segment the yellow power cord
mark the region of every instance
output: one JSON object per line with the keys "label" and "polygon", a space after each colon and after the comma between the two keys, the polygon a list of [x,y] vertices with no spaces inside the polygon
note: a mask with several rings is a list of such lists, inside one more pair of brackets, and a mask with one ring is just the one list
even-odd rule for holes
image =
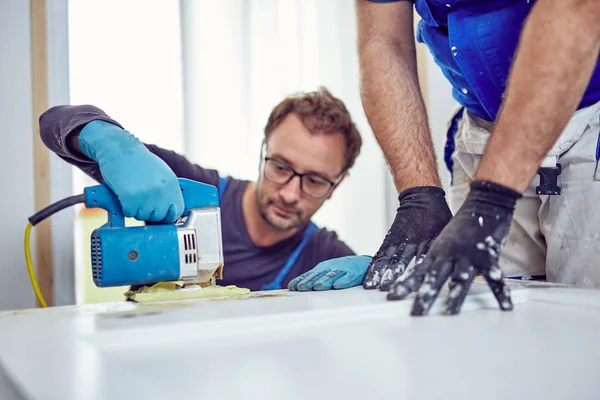
{"label": "yellow power cord", "polygon": [[27,226],[25,231],[24,242],[24,246],[26,261],[31,282],[33,288],[36,296],[42,308],[47,308],[46,303],[39,288],[36,280],[31,258],[30,251],[30,233],[33,226],[31,222]]}

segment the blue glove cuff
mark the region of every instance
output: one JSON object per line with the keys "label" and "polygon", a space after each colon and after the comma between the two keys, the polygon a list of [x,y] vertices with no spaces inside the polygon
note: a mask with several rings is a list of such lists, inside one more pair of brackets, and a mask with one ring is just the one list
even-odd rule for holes
{"label": "blue glove cuff", "polygon": [[92,159],[98,162],[102,154],[118,154],[125,155],[130,154],[136,149],[144,146],[137,138],[127,131],[112,123],[101,120],[93,120],[85,125],[81,131],[78,138],[78,143],[83,154]]}

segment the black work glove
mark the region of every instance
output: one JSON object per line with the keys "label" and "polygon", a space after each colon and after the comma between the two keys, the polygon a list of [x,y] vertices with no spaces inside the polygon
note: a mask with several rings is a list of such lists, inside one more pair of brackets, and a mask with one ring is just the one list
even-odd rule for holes
{"label": "black work glove", "polygon": [[504,285],[501,271],[498,264],[500,251],[509,233],[515,205],[521,194],[503,186],[485,181],[473,181],[466,201],[433,243],[426,255],[396,281],[388,293],[388,300],[402,300],[409,294],[418,289],[418,293],[412,308],[411,315],[426,315],[444,283],[450,278],[449,293],[446,303],[446,314],[457,314],[475,276],[482,274],[495,296],[502,310],[512,310],[513,306],[508,287]]}
{"label": "black work glove", "polygon": [[452,215],[445,199],[445,192],[440,187],[427,186],[410,188],[399,194],[399,205],[395,219],[382,244],[369,265],[363,285],[364,289],[373,289],[378,287],[382,290],[388,290],[397,277],[401,275],[414,257],[418,258],[425,254],[434,238],[438,235],[451,218]]}

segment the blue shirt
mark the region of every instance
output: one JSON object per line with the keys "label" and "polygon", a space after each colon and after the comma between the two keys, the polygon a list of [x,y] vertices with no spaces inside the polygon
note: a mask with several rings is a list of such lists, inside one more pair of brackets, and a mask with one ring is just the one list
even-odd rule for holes
{"label": "blue shirt", "polygon": [[[421,17],[417,31],[417,40],[427,45],[435,61],[453,87],[453,97],[462,105],[470,111],[484,119],[494,121],[501,105],[511,65],[518,43],[522,27],[536,0],[413,0],[417,12]],[[600,101],[600,63],[597,63],[589,84],[578,108],[586,107]],[[384,3],[410,0],[369,0],[373,2]]]}

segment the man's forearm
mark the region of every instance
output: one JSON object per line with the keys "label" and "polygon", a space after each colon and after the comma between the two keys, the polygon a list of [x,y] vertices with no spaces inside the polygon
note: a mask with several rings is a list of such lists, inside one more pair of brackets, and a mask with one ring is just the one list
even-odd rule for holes
{"label": "man's forearm", "polygon": [[[358,46],[361,75],[361,94],[364,110],[378,142],[383,151],[392,171],[396,187],[399,192],[411,187],[420,186],[441,186],[437,168],[437,164],[427,120],[426,109],[419,89],[416,66],[416,58],[412,28],[412,10],[409,18],[406,12],[396,16],[391,29],[406,29],[404,40],[391,40],[369,32],[370,28],[376,24],[385,25],[385,21],[368,21],[376,18],[359,8],[359,21],[358,25],[359,35]],[[401,6],[412,7],[411,2]],[[363,5],[359,2],[357,7],[368,7]]]}
{"label": "man's forearm", "polygon": [[550,0],[538,0],[525,25],[507,87],[505,99],[488,145],[475,177],[479,180],[487,180],[506,186],[522,193],[531,182],[542,161],[552,147],[580,102],[598,58],[600,47],[600,1]]}

